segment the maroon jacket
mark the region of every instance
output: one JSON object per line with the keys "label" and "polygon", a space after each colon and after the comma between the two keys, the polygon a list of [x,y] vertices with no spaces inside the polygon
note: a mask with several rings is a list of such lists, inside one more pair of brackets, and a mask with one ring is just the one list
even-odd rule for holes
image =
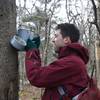
{"label": "maroon jacket", "polygon": [[42,98],[42,100],[59,100],[60,95],[57,89],[57,87],[62,86],[66,89],[67,93],[70,97],[72,97],[76,95],[82,91],[87,85],[88,81],[88,77],[86,67],[86,65],[89,59],[88,52],[88,50],[79,44],[77,43],[73,43],[65,47],[60,48],[58,54],[58,60],[55,61],[47,66],[41,66],[41,61],[40,57],[39,50],[35,49],[30,50],[26,52],[26,62],[25,60],[26,67],[26,71],[28,79],[32,85],[39,87],[45,88],[45,90],[44,94]]}

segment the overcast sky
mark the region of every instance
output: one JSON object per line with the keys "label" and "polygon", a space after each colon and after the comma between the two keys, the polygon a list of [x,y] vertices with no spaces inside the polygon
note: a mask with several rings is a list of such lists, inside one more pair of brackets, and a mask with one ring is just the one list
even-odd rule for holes
{"label": "overcast sky", "polygon": [[[64,22],[66,19],[66,14],[65,5],[65,1],[62,1],[61,4],[62,4],[58,14],[55,16],[59,16],[62,20],[63,19]],[[32,3],[33,5],[32,0],[26,0],[26,8],[31,9],[32,7]],[[24,0],[20,0],[16,0],[16,4],[19,5],[19,1],[21,2],[21,7],[25,6],[24,5]],[[35,4],[38,5],[39,5],[39,3]]]}
{"label": "overcast sky", "polygon": [[[81,1],[79,0],[79,1],[77,1],[77,3],[76,3],[76,0],[73,0],[73,2],[70,3],[71,5],[70,6],[73,6],[71,8],[72,9],[74,14],[77,14],[77,11],[78,11],[78,13],[82,13],[82,15],[84,16],[85,20],[88,12],[85,8],[87,7],[87,2],[88,2],[88,0],[82,0]],[[56,16],[59,16],[60,19],[63,19],[63,22],[65,22],[67,18],[67,15],[66,15],[65,5],[66,5],[65,0],[63,0],[61,1],[61,8],[59,9],[59,12],[56,14]],[[26,0],[26,7],[28,10],[32,8],[32,5],[34,2],[31,1],[36,1],[36,0]],[[23,7],[24,6],[24,0],[16,0],[16,4],[19,5],[19,1],[21,2],[21,7]],[[36,5],[38,5],[40,7],[41,5],[40,6],[38,2],[36,2]],[[77,6],[77,11],[76,11],[76,6]],[[59,21],[59,20],[58,20]],[[59,22],[58,23],[59,23]]]}

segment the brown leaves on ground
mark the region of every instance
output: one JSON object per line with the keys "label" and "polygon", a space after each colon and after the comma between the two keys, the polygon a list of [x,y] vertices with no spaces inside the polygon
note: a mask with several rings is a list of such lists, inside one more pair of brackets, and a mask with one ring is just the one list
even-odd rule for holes
{"label": "brown leaves on ground", "polygon": [[44,90],[31,86],[30,84],[26,85],[25,85],[23,89],[24,90],[19,91],[19,100],[41,100],[42,91]]}

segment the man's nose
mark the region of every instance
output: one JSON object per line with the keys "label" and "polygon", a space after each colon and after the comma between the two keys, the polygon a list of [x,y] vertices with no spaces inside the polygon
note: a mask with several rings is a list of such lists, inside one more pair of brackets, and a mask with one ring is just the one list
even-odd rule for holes
{"label": "man's nose", "polygon": [[51,40],[53,44],[55,41],[55,37],[52,37],[52,40]]}

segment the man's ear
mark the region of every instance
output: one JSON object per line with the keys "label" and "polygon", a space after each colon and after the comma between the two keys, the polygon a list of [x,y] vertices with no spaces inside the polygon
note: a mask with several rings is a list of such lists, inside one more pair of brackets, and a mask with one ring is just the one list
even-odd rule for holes
{"label": "man's ear", "polygon": [[70,37],[65,37],[64,40],[65,45],[66,44],[71,43]]}

